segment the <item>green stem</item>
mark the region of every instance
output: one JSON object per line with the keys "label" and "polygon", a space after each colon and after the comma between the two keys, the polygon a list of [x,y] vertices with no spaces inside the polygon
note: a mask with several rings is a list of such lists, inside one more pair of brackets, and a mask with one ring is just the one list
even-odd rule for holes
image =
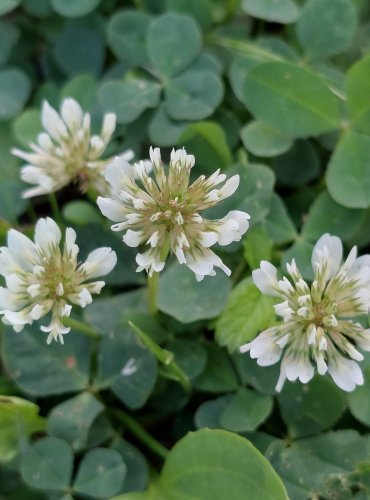
{"label": "green stem", "polygon": [[30,203],[27,209],[27,213],[29,217],[31,222],[35,224],[38,218],[33,206],[32,203]]}
{"label": "green stem", "polygon": [[215,45],[228,49],[236,51],[259,60],[268,62],[273,61],[285,61],[282,57],[270,51],[260,47],[252,42],[247,42],[243,40],[238,40],[225,37],[221,37],[213,34],[208,37],[207,41]]}
{"label": "green stem", "polygon": [[118,420],[123,423],[123,425],[144,444],[161,458],[165,459],[168,454],[168,450],[159,442],[148,433],[136,420],[123,410],[113,409],[112,413],[116,418]]}
{"label": "green stem", "polygon": [[234,285],[238,282],[244,271],[246,267],[246,263],[244,259],[242,260],[241,260],[235,270],[233,271],[231,279],[233,285]]}
{"label": "green stem", "polygon": [[157,304],[158,281],[159,277],[159,273],[157,272],[153,272],[152,276],[149,276],[147,281],[148,285],[148,294],[149,308],[150,312],[152,315],[156,315],[158,311]]}
{"label": "green stem", "polygon": [[62,218],[55,193],[50,193],[48,196],[49,201],[52,213],[53,216],[55,221],[60,227],[64,226]]}
{"label": "green stem", "polygon": [[129,321],[129,325],[137,335],[146,347],[155,355],[159,362],[165,366],[170,378],[180,383],[187,395],[190,395],[192,391],[192,386],[190,381],[187,376],[177,363],[176,363],[174,354],[156,344],[144,331],[139,328],[133,323]]}
{"label": "green stem", "polygon": [[70,317],[63,317],[63,323],[64,325],[80,332],[90,337],[95,339],[100,338],[100,333],[85,323]]}

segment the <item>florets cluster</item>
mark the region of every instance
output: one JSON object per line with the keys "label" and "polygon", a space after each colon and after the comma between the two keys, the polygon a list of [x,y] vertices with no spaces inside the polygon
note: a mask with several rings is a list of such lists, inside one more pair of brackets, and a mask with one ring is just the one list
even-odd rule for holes
{"label": "florets cluster", "polygon": [[41,326],[41,330],[48,333],[47,344],[54,340],[63,342],[63,335],[69,332],[70,328],[63,325],[63,318],[68,317],[72,308],[71,303],[83,307],[92,302],[92,294],[98,294],[104,285],[104,281],[89,281],[101,276],[107,275],[114,267],[117,259],[114,251],[107,247],[99,248],[90,253],[84,263],[78,263],[77,258],[80,248],[75,244],[76,232],[71,228],[66,229],[64,244],[62,251],[60,245],[62,234],[56,223],[50,218],[38,220],[35,230],[35,242],[16,230],[10,230],[8,234],[8,246],[0,248],[0,272],[5,278],[7,287],[0,287],[0,313],[5,324],[12,325],[15,331],[20,331],[27,325],[51,313],[50,325]]}
{"label": "florets cluster", "polygon": [[137,254],[138,272],[145,269],[151,276],[153,272],[160,272],[164,268],[167,255],[170,251],[176,256],[179,263],[188,266],[200,281],[207,275],[215,275],[214,267],[220,267],[229,276],[231,272],[210,248],[213,244],[227,245],[234,241],[239,241],[248,228],[249,214],[239,211],[230,211],[224,218],[217,220],[209,220],[200,213],[235,193],[239,183],[239,176],[235,175],[228,179],[218,170],[208,178],[203,175],[190,184],[190,174],[195,162],[194,156],[186,153],[185,149],[172,150],[168,171],[163,165],[159,148],[151,149],[150,154],[154,177],[150,177],[146,165],[142,162],[131,165],[120,157],[106,168],[106,179],[113,189],[110,197],[99,197],[97,202],[103,214],[115,223],[111,229],[115,231],[126,231],[122,239],[130,248],[145,244],[148,248],[145,252]]}
{"label": "florets cluster", "polygon": [[[25,191],[22,196],[27,198],[57,191],[72,182],[76,182],[83,193],[91,186],[100,193],[106,193],[106,183],[104,177],[104,171],[108,160],[100,159],[111,138],[116,126],[116,117],[115,113],[109,113],[104,116],[102,128],[99,135],[92,135],[90,126],[91,120],[89,113],[84,113],[78,103],[73,98],[65,98],[61,105],[60,114],[45,101],[42,106],[41,119],[45,132],[38,134],[37,143],[30,143],[31,153],[13,148],[12,153],[28,162],[21,170],[21,180],[36,186]],[[133,154],[130,150],[123,155],[128,160],[132,159]]]}
{"label": "florets cluster", "polygon": [[357,257],[357,247],[353,248],[342,265],[342,244],[339,238],[325,233],[317,242],[312,252],[312,266],[314,273],[314,279],[311,285],[306,282],[299,271],[294,260],[286,266],[290,278],[277,279],[277,270],[270,262],[262,261],[259,269],[253,272],[253,280],[262,293],[281,298],[282,302],[274,306],[276,313],[285,323],[266,329],[251,342],[241,347],[242,352],[249,351],[252,358],[257,358],[257,363],[261,366],[273,365],[282,358],[280,376],[276,387],[277,391],[281,390],[286,379],[293,381],[297,379],[306,384],[314,375],[316,369],[321,376],[328,372],[338,386],[347,391],[351,391],[358,385],[363,384],[363,376],[357,361],[364,359],[358,348],[370,352],[370,331],[351,318],[368,314],[370,306],[370,255]]}

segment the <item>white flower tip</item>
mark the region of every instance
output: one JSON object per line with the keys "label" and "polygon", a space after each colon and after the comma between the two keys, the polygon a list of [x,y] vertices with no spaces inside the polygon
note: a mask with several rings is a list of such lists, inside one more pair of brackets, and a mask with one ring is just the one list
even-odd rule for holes
{"label": "white flower tip", "polygon": [[257,269],[252,272],[252,279],[254,283],[261,292],[268,295],[275,296],[279,296],[277,277],[277,268],[267,261],[260,261],[260,269]]}
{"label": "white flower tip", "polygon": [[104,116],[101,134],[101,137],[105,144],[109,141],[113,134],[116,127],[116,114],[114,113],[108,113]]}
{"label": "white flower tip", "polygon": [[311,262],[313,268],[315,272],[321,264],[326,263],[328,271],[328,278],[332,277],[339,269],[342,259],[343,250],[342,243],[339,237],[330,235],[329,233],[325,233],[325,234],[321,236],[315,245],[312,254]]}
{"label": "white flower tip", "polygon": [[41,109],[42,116],[43,115],[50,113],[50,110],[55,111],[55,110],[49,103],[45,98],[42,102]]}
{"label": "white flower tip", "polygon": [[149,156],[151,161],[154,166],[159,167],[162,163],[161,159],[161,155],[160,148],[156,147],[157,148],[152,148],[154,147],[150,146],[149,151]]}
{"label": "white flower tip", "polygon": [[69,125],[80,126],[82,121],[83,113],[82,109],[78,102],[72,97],[68,97],[63,100],[61,106],[61,115],[66,124]]}
{"label": "white flower tip", "polygon": [[20,156],[18,155],[23,153],[22,152],[19,148],[11,148],[10,153],[11,151],[11,154],[15,156]]}

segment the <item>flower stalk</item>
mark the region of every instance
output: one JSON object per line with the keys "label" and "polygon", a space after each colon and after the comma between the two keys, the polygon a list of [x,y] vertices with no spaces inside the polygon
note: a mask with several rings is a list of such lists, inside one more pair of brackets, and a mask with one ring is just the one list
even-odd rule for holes
{"label": "flower stalk", "polygon": [[192,388],[190,381],[187,376],[177,363],[174,354],[170,351],[164,349],[154,342],[144,331],[139,328],[133,323],[129,321],[129,325],[142,342],[155,356],[161,364],[163,364],[169,374],[171,379],[176,381],[180,383],[184,390],[186,394],[190,395]]}
{"label": "flower stalk", "polygon": [[118,420],[149,449],[161,458],[165,460],[168,454],[168,450],[159,442],[154,438],[130,415],[122,409],[115,409],[110,413]]}
{"label": "flower stalk", "polygon": [[99,332],[87,324],[74,318],[70,317],[67,317],[63,318],[63,324],[68,327],[75,331],[81,332],[83,334],[93,339],[99,339],[101,336]]}
{"label": "flower stalk", "polygon": [[153,274],[147,278],[148,292],[148,296],[149,310],[150,312],[153,316],[157,314],[158,310],[157,305],[157,298],[158,288],[159,274],[161,274],[157,272],[153,272]]}

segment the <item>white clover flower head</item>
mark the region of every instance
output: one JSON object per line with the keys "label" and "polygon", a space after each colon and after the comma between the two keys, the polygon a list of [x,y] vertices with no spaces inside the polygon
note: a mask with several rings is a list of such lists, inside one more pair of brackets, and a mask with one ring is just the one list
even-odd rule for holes
{"label": "white clover flower head", "polygon": [[102,213],[109,219],[117,223],[112,226],[113,231],[124,231],[123,240],[130,248],[145,244],[149,249],[136,255],[137,271],[145,270],[150,274],[163,270],[167,256],[170,251],[176,256],[179,263],[188,266],[195,274],[198,281],[202,280],[206,275],[215,275],[214,267],[220,267],[228,276],[232,272],[210,248],[214,244],[227,245],[234,241],[239,241],[249,226],[249,214],[237,210],[231,211],[223,218],[218,220],[209,220],[200,215],[202,211],[217,204],[234,193],[239,185],[239,175],[228,178],[218,170],[208,178],[202,175],[190,185],[190,174],[195,162],[194,155],[188,155],[185,149],[172,150],[168,170],[164,168],[159,148],[150,148],[150,156],[154,177],[150,177],[146,165],[142,162],[132,165],[118,157],[106,170],[106,179],[112,188],[111,197],[99,197],[97,203]]}
{"label": "white clover flower head", "polygon": [[69,317],[73,303],[83,307],[92,302],[92,294],[98,294],[105,285],[104,281],[90,281],[96,278],[108,274],[115,266],[117,259],[115,252],[111,248],[105,247],[99,248],[90,253],[84,263],[78,263],[77,258],[80,249],[75,242],[77,233],[71,228],[66,229],[63,249],[60,248],[62,234],[57,224],[50,218],[41,218],[36,225],[34,242],[18,231],[11,229],[8,234],[7,247],[0,248],[0,274],[5,277],[6,287],[0,287],[0,313],[3,323],[13,326],[14,331],[20,332],[25,326],[51,313],[51,320],[49,325],[41,326],[41,330],[48,333],[47,341],[48,345],[52,340],[63,342],[63,335],[69,332],[70,328],[63,325],[63,317]]}
{"label": "white clover flower head", "polygon": [[370,308],[370,254],[357,258],[357,248],[353,247],[345,262],[342,265],[342,243],[338,237],[324,234],[315,245],[312,255],[312,266],[314,273],[314,279],[311,286],[303,279],[294,260],[287,267],[290,279],[277,280],[277,269],[270,263],[262,261],[259,269],[253,271],[253,281],[262,293],[281,298],[282,302],[274,306],[276,315],[282,319],[283,323],[265,330],[253,340],[240,348],[241,352],[249,352],[252,358],[256,358],[259,365],[264,366],[275,364],[282,358],[279,380],[275,389],[280,392],[286,379],[293,381],[298,379],[305,384],[314,376],[315,368],[320,375],[328,373],[339,387],[346,391],[353,391],[357,385],[362,385],[364,381],[362,372],[357,362],[362,360],[363,356],[357,348],[370,352],[370,329],[365,329],[351,318],[361,315],[367,315]]}
{"label": "white clover flower head", "polygon": [[[37,142],[30,144],[31,152],[27,152],[16,148],[11,153],[28,162],[21,170],[21,178],[25,182],[36,186],[24,191],[23,197],[28,198],[57,191],[72,182],[76,182],[84,193],[91,185],[100,193],[106,193],[106,183],[104,177],[104,170],[109,160],[102,160],[101,157],[111,138],[116,126],[116,116],[113,112],[104,115],[102,128],[99,135],[92,135],[90,125],[90,113],[84,113],[77,101],[72,98],[65,98],[61,103],[60,114],[46,101],[42,102],[41,121],[45,131],[38,135]],[[122,154],[126,160],[132,160],[133,152],[129,150]]]}

